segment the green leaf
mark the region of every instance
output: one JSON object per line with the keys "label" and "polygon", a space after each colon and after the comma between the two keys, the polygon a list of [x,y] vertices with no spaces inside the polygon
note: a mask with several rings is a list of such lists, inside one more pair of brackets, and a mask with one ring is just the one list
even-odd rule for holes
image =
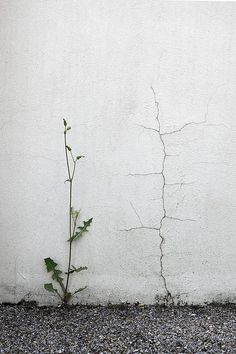
{"label": "green leaf", "polygon": [[79,272],[85,270],[89,269],[88,268],[87,266],[82,266],[77,268],[73,266],[71,267],[73,268],[75,272]]}
{"label": "green leaf", "polygon": [[66,145],[66,147],[68,150],[69,151],[73,150],[69,147],[71,146]]}
{"label": "green leaf", "polygon": [[85,157],[86,156],[80,155],[82,156],[77,156],[76,159],[78,160]]}
{"label": "green leaf", "polygon": [[71,126],[68,126],[66,129],[66,131],[69,131],[71,128]]}
{"label": "green leaf", "polygon": [[57,269],[55,269],[53,270],[52,279],[55,280],[60,283],[61,281],[62,283],[63,279],[64,278],[60,277],[60,273],[61,275],[62,273],[63,272]]}
{"label": "green leaf", "polygon": [[[84,232],[88,232],[87,228],[91,225],[93,218],[88,219],[90,220],[84,221],[83,222],[83,226],[78,226],[80,227],[76,228],[80,230],[78,231],[72,236],[71,241],[73,241],[79,238],[83,235]],[[68,241],[70,241],[69,239]]]}
{"label": "green leaf", "polygon": [[[69,269],[69,274],[71,274],[75,272],[77,272],[77,273],[84,270],[85,270],[89,269],[85,266],[80,267],[76,268],[76,267],[72,265],[70,271]],[[64,273],[67,274],[68,274],[68,272]]]}
{"label": "green leaf", "polygon": [[64,126],[66,127],[67,125],[67,123],[65,119],[63,119]]}
{"label": "green leaf", "polygon": [[64,291],[64,287],[65,289],[63,282],[63,278],[59,275],[62,274],[62,273],[63,272],[58,269],[56,269],[57,265],[50,257],[44,259],[47,269],[48,272],[52,272],[52,279],[58,282],[62,290]]}
{"label": "green leaf", "polygon": [[44,284],[44,287],[47,291],[52,292],[57,292],[57,289],[53,288],[53,287],[52,283],[46,283],[48,284]]}
{"label": "green leaf", "polygon": [[57,264],[58,263],[56,263],[49,257],[44,259],[47,269],[47,272],[51,272],[52,271],[56,268]]}
{"label": "green leaf", "polygon": [[88,287],[86,286],[82,288],[80,288],[73,293],[75,294],[84,290]]}

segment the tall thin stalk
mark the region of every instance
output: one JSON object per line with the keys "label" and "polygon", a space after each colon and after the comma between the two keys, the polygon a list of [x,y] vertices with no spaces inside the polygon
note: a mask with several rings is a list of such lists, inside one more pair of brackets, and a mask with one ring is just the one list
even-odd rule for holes
{"label": "tall thin stalk", "polygon": [[[75,173],[77,158],[75,159],[72,152],[71,148],[67,145],[67,134],[68,128],[65,124],[64,137],[64,144],[66,160],[68,174],[69,190],[69,242],[69,246],[68,263],[68,267],[66,277],[65,295],[67,296],[68,292],[68,288],[70,276],[71,274],[70,270],[71,266],[72,247],[72,243],[73,241],[72,236],[75,230],[76,224],[74,222],[74,226],[72,231],[72,199],[73,181]],[[73,170],[71,174],[71,172],[68,153],[69,151],[70,153],[73,164]]]}
{"label": "tall thin stalk", "polygon": [[83,221],[83,225],[77,227],[77,222],[79,215],[80,211],[73,208],[72,204],[73,186],[73,182],[77,163],[83,156],[78,156],[74,157],[71,147],[67,143],[67,132],[71,129],[64,118],[64,145],[68,178],[65,182],[69,182],[69,239],[67,240],[69,243],[68,262],[67,271],[63,273],[65,273],[66,277],[65,282],[65,286],[63,282],[62,271],[57,268],[57,264],[49,257],[44,259],[48,272],[52,272],[52,279],[57,282],[61,289],[62,295],[57,288],[54,288],[52,283],[44,284],[44,287],[47,291],[56,293],[62,302],[63,304],[67,304],[70,298],[77,293],[85,289],[87,287],[80,288],[72,293],[69,290],[69,282],[71,274],[82,271],[87,269],[87,266],[80,267],[76,267],[71,264],[72,258],[72,242],[78,239],[85,233],[92,222],[92,218],[86,221]]}

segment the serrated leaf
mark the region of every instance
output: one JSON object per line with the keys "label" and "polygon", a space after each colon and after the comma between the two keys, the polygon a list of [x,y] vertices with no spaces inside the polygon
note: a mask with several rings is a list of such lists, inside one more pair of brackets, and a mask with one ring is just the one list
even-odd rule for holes
{"label": "serrated leaf", "polygon": [[57,265],[50,257],[44,259],[47,269],[48,272],[52,272],[52,279],[58,282],[62,290],[64,291],[65,288],[63,282],[63,278],[59,275],[62,274],[62,273],[63,272],[58,269],[56,269]]}
{"label": "serrated leaf", "polygon": [[[93,218],[88,219],[90,220],[84,221],[84,224],[83,228],[85,228],[89,227],[92,222]],[[87,231],[87,230],[86,229],[86,231]]]}
{"label": "serrated leaf", "polygon": [[44,259],[47,269],[47,272],[51,272],[52,271],[56,268],[57,264],[58,263],[56,263],[49,257]]}
{"label": "serrated leaf", "polygon": [[86,286],[82,288],[80,288],[73,293],[75,294],[84,290],[88,287]]}
{"label": "serrated leaf", "polygon": [[82,267],[74,268],[75,272],[79,272],[85,270],[89,269],[88,268],[87,266],[80,266]]}
{"label": "serrated leaf", "polygon": [[88,220],[83,222],[83,226],[80,226],[76,228],[80,230],[76,232],[72,237],[71,241],[73,241],[77,239],[82,236],[84,232],[88,232],[87,228],[91,225],[93,218],[91,218]]}
{"label": "serrated leaf", "polygon": [[[84,270],[85,270],[89,269],[85,266],[80,267],[76,268],[76,267],[72,265],[70,270],[69,273],[70,274],[75,273],[73,272],[77,272],[77,273]],[[68,272],[64,273],[67,274],[68,274]]]}
{"label": "serrated leaf", "polygon": [[44,284],[44,287],[47,291],[52,292],[57,292],[57,289],[53,288],[53,287],[52,283],[48,283]]}

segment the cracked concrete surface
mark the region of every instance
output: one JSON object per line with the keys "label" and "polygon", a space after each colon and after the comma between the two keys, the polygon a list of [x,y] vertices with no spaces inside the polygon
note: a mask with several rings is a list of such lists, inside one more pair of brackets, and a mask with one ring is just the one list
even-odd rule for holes
{"label": "cracked concrete surface", "polygon": [[[164,274],[163,260],[164,254],[163,248],[165,241],[165,237],[163,233],[162,228],[165,219],[170,219],[178,221],[196,221],[191,219],[181,219],[174,217],[168,216],[166,209],[165,202],[165,190],[167,185],[166,180],[166,173],[165,169],[166,161],[168,155],[166,151],[166,147],[163,136],[175,134],[181,132],[185,128],[191,125],[196,125],[206,123],[207,119],[208,109],[210,100],[208,101],[207,108],[205,116],[205,120],[202,122],[191,122],[187,123],[180,128],[176,130],[167,133],[163,133],[161,127],[161,123],[159,115],[160,114],[159,107],[159,103],[156,96],[156,93],[153,87],[151,87],[153,94],[157,112],[156,115],[156,119],[158,123],[158,128],[156,131],[162,144],[163,150],[163,154],[162,167],[161,174],[163,179],[162,194],[163,211],[163,215],[160,221],[159,236],[161,240],[160,245],[160,253],[161,251],[160,259],[160,263],[161,275],[166,293],[165,299],[167,304],[171,301],[173,304],[173,300],[171,292],[167,285],[167,280]],[[183,184],[181,182],[181,187]]]}
{"label": "cracked concrete surface", "polygon": [[[212,96],[208,99],[204,115],[204,119],[198,122],[190,122],[186,123],[179,128],[167,132],[163,130],[160,118],[159,102],[158,102],[156,93],[153,87],[151,87],[154,99],[156,110],[156,114],[155,118],[157,122],[157,128],[150,127],[142,124],[134,124],[148,131],[152,131],[157,134],[162,146],[161,170],[159,172],[141,173],[134,173],[134,172],[126,174],[125,176],[138,177],[136,176],[146,177],[156,175],[161,176],[163,181],[161,189],[162,211],[162,215],[159,222],[159,227],[144,226],[140,216],[132,203],[130,202],[131,207],[133,210],[139,221],[141,226],[138,226],[121,229],[121,231],[131,232],[137,230],[153,229],[159,232],[160,242],[159,244],[160,252],[159,260],[160,264],[160,273],[165,291],[164,300],[165,304],[172,304],[176,302],[176,295],[174,298],[168,284],[168,277],[165,273],[164,261],[165,261],[164,257],[165,235],[163,231],[163,227],[165,220],[171,220],[185,222],[198,222],[198,218],[181,218],[169,215],[168,216],[165,200],[166,187],[178,186],[180,190],[184,186],[191,186],[197,183],[197,179],[191,182],[179,182],[167,183],[168,173],[166,170],[166,161],[169,156],[180,156],[177,154],[168,154],[165,139],[166,136],[172,136],[176,134],[183,133],[186,128],[202,126],[207,128],[211,127],[215,128],[219,127],[229,129],[227,125],[223,123],[208,123],[209,106],[212,100]],[[188,293],[183,292],[178,294],[178,296],[187,295]],[[184,195],[180,204],[183,203],[186,196]],[[161,298],[157,296],[158,302]],[[174,198],[173,194],[171,198]]]}
{"label": "cracked concrete surface", "polygon": [[[163,232],[163,224],[165,219],[169,219],[177,221],[195,221],[197,220],[186,218],[187,219],[182,219],[168,215],[166,210],[165,201],[165,192],[166,186],[180,185],[180,186],[192,184],[193,183],[186,183],[182,182],[178,183],[166,183],[166,173],[165,169],[166,161],[168,155],[166,151],[166,147],[165,142],[163,137],[166,135],[170,135],[182,132],[185,127],[192,126],[207,123],[207,118],[210,101],[211,99],[208,100],[205,116],[203,121],[199,122],[190,122],[185,124],[179,129],[167,132],[162,132],[162,128],[160,118],[159,102],[158,102],[156,93],[153,87],[151,85],[151,89],[153,93],[154,101],[156,108],[156,114],[155,118],[157,122],[158,128],[156,129],[139,124],[137,125],[145,129],[151,130],[157,133],[159,138],[161,142],[163,155],[162,160],[162,168],[160,172],[154,173],[140,174],[130,173],[126,176],[135,176],[139,175],[143,176],[156,175],[161,175],[163,180],[163,184],[161,189],[161,193],[162,205],[163,213],[159,223],[159,228],[155,228],[144,226],[139,215],[131,202],[130,204],[140,222],[141,226],[122,230],[120,231],[130,231],[142,229],[154,229],[158,231],[160,239],[161,240],[159,245],[160,251],[160,273],[166,293],[165,298],[165,304],[174,303],[170,290],[167,284],[167,280],[165,276],[163,262],[164,253],[163,248],[165,242],[165,238]],[[212,123],[211,126],[215,126]]]}
{"label": "cracked concrete surface", "polygon": [[64,1],[41,2],[34,0],[23,3],[13,0],[2,5],[3,26],[0,34],[2,46],[0,131],[2,146],[0,153],[0,190],[1,196],[0,217],[0,301],[16,302],[24,298],[46,303],[55,303],[55,298],[44,292],[42,284],[48,280],[42,260],[46,256],[53,257],[62,268],[65,263],[67,219],[65,213],[67,202],[67,191],[62,140],[62,118],[66,117],[73,128],[70,143],[78,153],[87,156],[80,164],[74,198],[75,207],[81,208],[81,219],[92,217],[94,221],[90,231],[78,244],[73,253],[79,264],[88,266],[88,270],[72,281],[72,287],[89,286],[76,300],[81,303],[134,302],[148,303],[163,302],[195,303],[236,301],[235,262],[236,167],[235,163],[236,145],[235,95],[236,89],[235,71],[236,45],[236,5],[232,3],[173,3],[144,0],[117,1],[113,0],[72,2],[69,8]]}
{"label": "cracked concrete surface", "polygon": [[[162,279],[165,291],[164,302],[167,304],[174,304],[176,299],[172,295],[170,288],[169,289],[167,278],[165,274],[164,265],[164,254],[165,236],[163,232],[163,225],[166,219],[177,221],[197,222],[199,220],[192,218],[181,218],[168,215],[165,203],[165,197],[166,187],[170,186],[178,186],[181,188],[184,186],[190,186],[196,183],[198,181],[188,182],[181,182],[167,183],[167,173],[165,169],[166,165],[166,161],[167,157],[176,156],[180,156],[178,155],[167,154],[167,149],[165,141],[165,136],[172,136],[175,134],[182,133],[186,128],[204,125],[204,127],[220,127],[228,129],[230,128],[224,123],[208,123],[207,117],[208,119],[209,106],[213,97],[212,96],[208,99],[204,116],[204,120],[197,122],[188,122],[183,125],[179,128],[174,130],[165,132],[162,128],[160,117],[159,103],[157,97],[156,93],[153,87],[151,86],[152,94],[153,92],[154,101],[156,109],[156,114],[155,118],[157,122],[157,128],[150,127],[142,124],[135,124],[138,126],[146,130],[152,131],[157,134],[162,146],[162,166],[160,172],[142,173],[130,173],[125,176],[141,176],[143,177],[153,175],[158,175],[162,176],[163,184],[161,189],[162,209],[163,213],[159,223],[159,227],[154,228],[150,226],[144,226],[139,215],[131,202],[130,204],[140,222],[141,226],[137,227],[132,227],[120,230],[127,232],[137,230],[153,229],[158,231],[160,239],[160,245],[159,243],[160,253],[159,261],[160,263],[160,275]],[[187,293],[179,293],[178,296],[180,296]],[[182,203],[184,202],[185,196],[182,199]],[[157,297],[159,302],[158,295]]]}

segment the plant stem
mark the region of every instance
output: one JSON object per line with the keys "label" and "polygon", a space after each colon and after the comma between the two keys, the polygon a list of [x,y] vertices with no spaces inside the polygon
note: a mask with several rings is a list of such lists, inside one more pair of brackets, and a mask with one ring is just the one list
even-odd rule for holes
{"label": "plant stem", "polygon": [[65,129],[64,135],[64,139],[65,151],[67,167],[69,180],[70,185],[69,192],[69,245],[68,264],[68,269],[67,273],[66,284],[64,294],[64,303],[67,303],[68,297],[68,287],[69,283],[70,273],[69,273],[71,265],[72,245],[72,190],[73,178],[74,176],[71,177],[71,173],[70,168],[68,153],[67,144],[66,134],[66,130]]}

